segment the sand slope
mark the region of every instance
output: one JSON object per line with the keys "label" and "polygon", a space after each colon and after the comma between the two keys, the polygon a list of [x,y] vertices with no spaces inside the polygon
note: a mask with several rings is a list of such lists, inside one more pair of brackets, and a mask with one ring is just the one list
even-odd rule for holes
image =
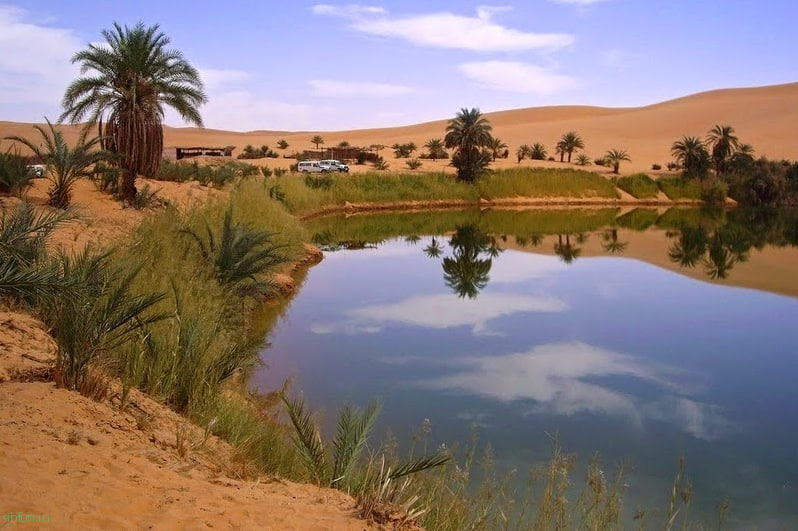
{"label": "sand slope", "polygon": [[[585,152],[592,157],[601,156],[606,150],[616,148],[628,150],[633,162],[622,166],[624,172],[649,170],[652,163],[659,163],[664,167],[670,159],[670,145],[684,134],[703,137],[714,124],[731,124],[742,142],[753,144],[759,154],[774,158],[798,159],[798,142],[794,142],[794,124],[798,122],[798,82],[767,87],[728,89],[701,93],[640,108],[605,108],[581,106],[539,107],[491,113],[487,115],[494,127],[494,134],[508,143],[511,153],[510,160],[499,162],[498,167],[516,165],[512,154],[520,144],[544,143],[552,155],[558,138],[568,130],[576,130],[586,142]],[[247,144],[275,146],[279,139],[286,139],[290,145],[286,153],[296,150],[316,149],[309,139],[315,134],[322,134],[326,147],[332,147],[344,139],[354,146],[385,145],[413,141],[420,147],[430,138],[444,136],[447,119],[403,127],[321,132],[292,132],[256,131],[244,133],[194,128],[165,128],[165,146],[237,146],[238,152]],[[31,124],[0,122],[0,137],[15,134],[32,134]],[[282,159],[262,161],[272,166],[287,165]],[[404,161],[394,161],[390,169],[404,169]],[[393,160],[391,149],[385,149],[381,153],[386,159]],[[425,170],[444,166],[425,161]],[[77,134],[75,128],[69,128],[71,138]],[[457,109],[452,109],[447,111],[453,116]]]}

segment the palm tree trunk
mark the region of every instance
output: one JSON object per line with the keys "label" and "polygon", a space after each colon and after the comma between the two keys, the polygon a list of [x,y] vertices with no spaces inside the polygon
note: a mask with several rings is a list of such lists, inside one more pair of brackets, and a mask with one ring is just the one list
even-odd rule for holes
{"label": "palm tree trunk", "polygon": [[122,201],[131,201],[136,198],[137,191],[135,184],[136,172],[125,168],[122,175],[122,180],[120,189]]}

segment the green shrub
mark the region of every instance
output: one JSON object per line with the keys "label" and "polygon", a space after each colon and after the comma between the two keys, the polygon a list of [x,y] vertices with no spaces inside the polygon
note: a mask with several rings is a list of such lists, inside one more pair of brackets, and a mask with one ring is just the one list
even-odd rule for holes
{"label": "green shrub", "polygon": [[727,197],[728,185],[719,179],[715,178],[702,183],[701,186],[701,199],[706,203],[712,205],[719,205],[724,203]]}
{"label": "green shrub", "polygon": [[662,169],[662,166],[659,164],[656,163],[652,164],[652,170],[654,171],[658,171]]}

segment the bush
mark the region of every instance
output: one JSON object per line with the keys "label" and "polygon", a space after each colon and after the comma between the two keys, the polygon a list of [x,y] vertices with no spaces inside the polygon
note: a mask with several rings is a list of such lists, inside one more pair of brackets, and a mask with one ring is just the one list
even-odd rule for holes
{"label": "bush", "polygon": [[265,166],[261,167],[261,172],[265,178],[268,178],[272,176],[274,172],[268,166]]}
{"label": "bush", "polygon": [[587,166],[591,164],[590,158],[585,154],[579,154],[576,159],[576,165],[583,166]]}
{"label": "bush", "polygon": [[552,162],[554,162],[556,160],[553,156],[549,156],[546,160]]}
{"label": "bush", "polygon": [[606,160],[603,158],[595,158],[594,161],[593,161],[595,165],[600,166],[605,166],[606,164]]}
{"label": "bush", "polygon": [[701,186],[701,198],[705,203],[713,205],[719,205],[724,203],[727,197],[728,188],[725,182],[724,182],[716,178],[714,179],[703,182]]}
{"label": "bush", "polygon": [[12,152],[10,149],[4,153],[0,152],[0,193],[10,193],[22,198],[33,184],[33,173],[30,172],[27,166],[26,159],[16,152]]}
{"label": "bush", "polygon": [[388,164],[381,156],[378,156],[374,163],[374,168],[378,170],[387,170],[389,166],[389,162]]}
{"label": "bush", "polygon": [[416,158],[407,159],[406,164],[410,170],[415,170],[422,166],[422,162]]}
{"label": "bush", "polygon": [[276,168],[275,167],[274,172],[275,177],[280,177],[286,174],[288,170],[287,170],[284,168]]}
{"label": "bush", "polygon": [[662,169],[662,166],[659,164],[656,163],[652,164],[652,170],[654,171],[658,171]]}

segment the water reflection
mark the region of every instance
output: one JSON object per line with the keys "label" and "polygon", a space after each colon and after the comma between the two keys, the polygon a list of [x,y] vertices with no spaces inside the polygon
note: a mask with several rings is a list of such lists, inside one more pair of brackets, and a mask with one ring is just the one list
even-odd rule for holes
{"label": "water reflection", "polygon": [[453,256],[444,258],[442,262],[445,284],[449,287],[461,298],[476,298],[480,290],[486,286],[489,280],[489,274],[492,264],[492,259],[497,257],[502,251],[497,244],[496,239],[483,232],[476,225],[471,224],[457,227],[449,242]]}
{"label": "water reflection", "polygon": [[685,268],[694,268],[700,263],[708,277],[714,279],[726,279],[736,264],[746,262],[748,258],[748,253],[752,246],[745,232],[741,230],[739,226],[729,225],[715,229],[712,233],[703,227],[687,227],[678,231],[670,231],[666,234],[677,241],[668,249],[668,255],[671,261]]}
{"label": "water reflection", "polygon": [[[639,427],[647,419],[673,423],[683,431],[699,439],[714,440],[735,430],[734,425],[724,415],[720,406],[702,402],[690,397],[691,387],[682,383],[689,378],[685,371],[673,366],[658,364],[644,358],[630,356],[581,342],[540,344],[527,351],[503,355],[448,359],[449,372],[437,378],[423,380],[416,385],[423,388],[476,395],[504,402],[531,400],[536,404],[526,414],[551,413],[570,416],[579,413],[605,414],[623,417]],[[646,383],[646,398],[619,387],[601,383],[605,379],[617,380],[621,377]]]}
{"label": "water reflection", "polygon": [[406,298],[390,304],[370,305],[353,308],[346,311],[343,320],[334,322],[316,323],[311,327],[311,331],[318,334],[342,333],[346,334],[379,333],[388,325],[397,324],[435,329],[444,329],[464,326],[469,327],[474,335],[498,335],[488,327],[490,322],[499,318],[521,313],[555,313],[567,311],[569,307],[563,300],[554,297],[521,295],[510,293],[486,293],[478,301],[472,300],[459,301],[449,294],[422,295]]}
{"label": "water reflection", "polygon": [[587,252],[585,246],[593,232],[606,255],[633,255],[637,252],[632,243],[620,234],[621,229],[637,232],[654,229],[664,230],[672,243],[663,250],[664,258],[683,269],[696,269],[712,280],[731,279],[735,267],[749,259],[751,249],[760,250],[766,246],[798,246],[798,211],[793,209],[712,211],[673,208],[664,212],[651,208],[639,208],[622,214],[616,209],[556,211],[529,211],[473,210],[427,213],[396,213],[313,220],[310,226],[319,225],[312,239],[326,251],[368,248],[380,245],[411,227],[404,241],[414,245],[422,240],[420,234],[433,235],[432,241],[421,249],[426,256],[436,260],[446,254],[445,240],[452,254],[441,259],[445,282],[460,298],[476,298],[489,282],[493,260],[503,250],[498,241],[508,241],[508,234],[513,234],[512,241],[518,248],[537,248],[553,237],[550,250],[566,264],[573,264]]}

